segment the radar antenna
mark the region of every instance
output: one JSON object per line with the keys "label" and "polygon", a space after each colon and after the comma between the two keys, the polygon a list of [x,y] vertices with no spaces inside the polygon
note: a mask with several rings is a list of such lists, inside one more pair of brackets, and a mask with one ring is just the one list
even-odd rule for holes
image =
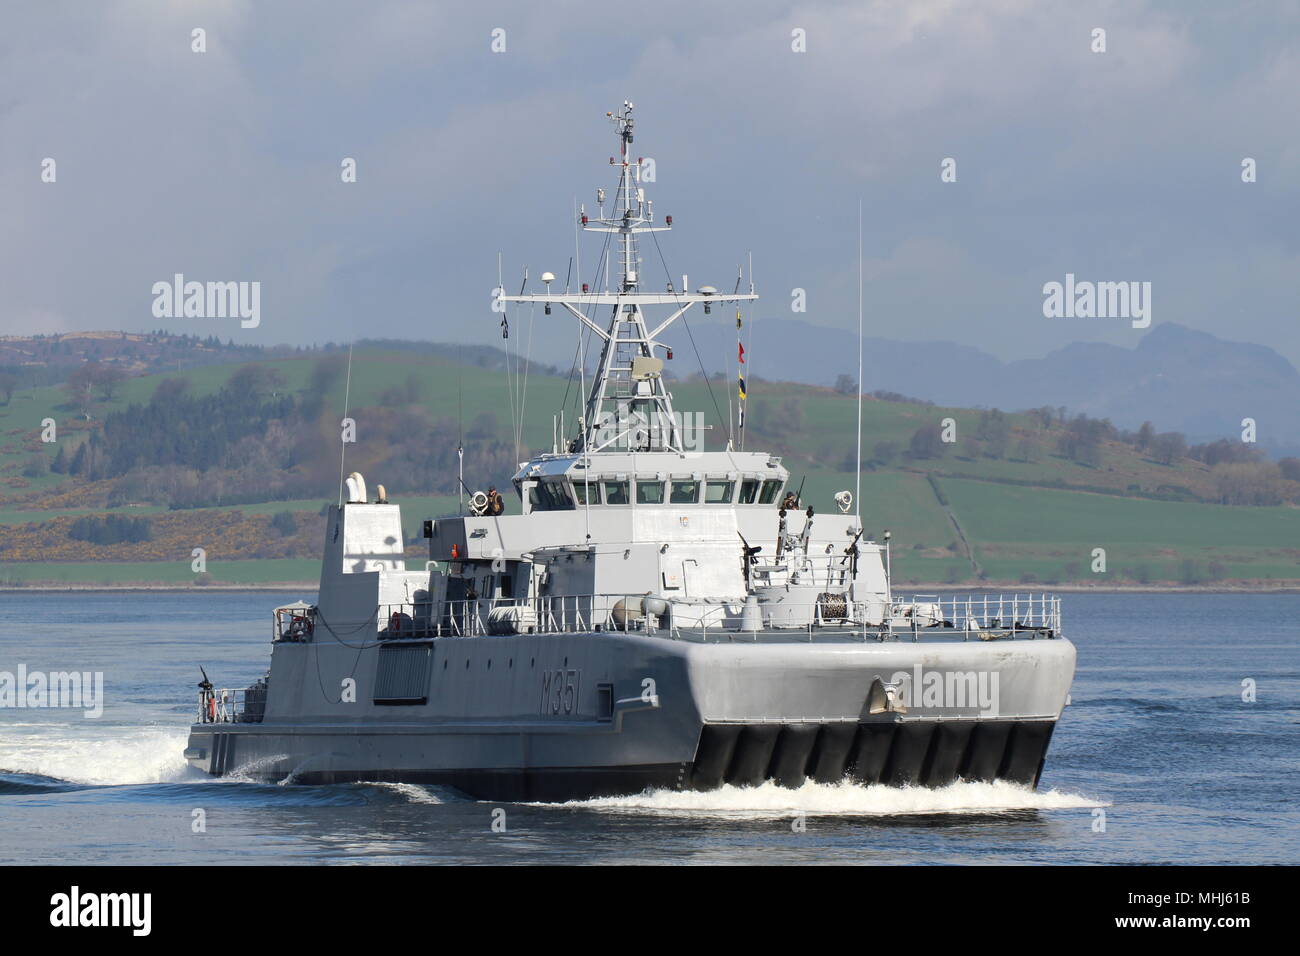
{"label": "radar antenna", "polygon": [[[579,421],[579,434],[570,450],[587,454],[614,447],[643,451],[686,451],[688,446],[662,377],[664,357],[671,357],[671,348],[659,337],[698,303],[708,315],[715,304],[757,300],[755,292],[725,294],[706,284],[691,293],[683,277],[683,289],[677,290],[670,281],[665,292],[644,292],[639,268],[638,235],[670,231],[673,217],[658,218],[646,193],[648,162],[642,157],[633,158],[628,148],[634,143],[634,105],[626,100],[618,110],[606,113],[618,132],[619,155],[608,160],[620,176],[612,197],[597,189],[597,215],[589,216],[584,203],[579,210],[579,225],[584,231],[618,236],[621,271],[615,288],[592,292],[584,282],[579,292],[547,292],[510,296],[498,291],[499,302],[538,303],[560,305],[602,341],[600,364],[586,401],[585,413]],[[648,324],[645,307],[672,307],[672,311],[653,328]],[[595,305],[611,308],[608,324],[603,327],[586,316]]]}

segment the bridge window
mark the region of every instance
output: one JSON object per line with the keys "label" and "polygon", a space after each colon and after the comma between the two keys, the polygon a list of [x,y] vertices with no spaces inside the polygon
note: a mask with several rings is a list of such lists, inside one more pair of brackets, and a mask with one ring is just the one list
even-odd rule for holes
{"label": "bridge window", "polygon": [[636,487],[637,503],[655,505],[664,503],[664,482],[645,480],[637,480]]}
{"label": "bridge window", "polygon": [[578,505],[599,505],[601,500],[599,482],[585,482],[574,480],[573,491]]}
{"label": "bridge window", "polygon": [[762,490],[760,496],[760,504],[771,504],[776,501],[784,481],[777,479],[770,479],[763,482]]}
{"label": "bridge window", "polygon": [[738,501],[739,504],[753,504],[757,496],[760,482],[756,479],[744,479],[741,484]]}
{"label": "bridge window", "polygon": [[629,505],[628,481],[607,481],[603,483],[605,502],[609,505]]}
{"label": "bridge window", "polygon": [[705,488],[705,503],[710,504],[723,504],[731,502],[734,486],[734,481],[707,481]]}
{"label": "bridge window", "polygon": [[530,491],[530,497],[534,510],[540,511],[563,510],[574,510],[574,502],[565,483],[554,479],[549,479],[539,483]]}
{"label": "bridge window", "polygon": [[700,482],[693,480],[675,480],[671,482],[670,503],[675,504],[692,504],[697,503],[699,498]]}

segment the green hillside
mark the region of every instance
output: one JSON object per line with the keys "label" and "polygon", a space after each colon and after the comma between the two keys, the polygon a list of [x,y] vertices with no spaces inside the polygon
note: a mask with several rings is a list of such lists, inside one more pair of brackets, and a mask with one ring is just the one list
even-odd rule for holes
{"label": "green hillside", "polygon": [[[357,349],[348,384],[341,354],[312,352],[257,363],[273,373],[263,401],[292,404],[292,429],[279,424],[216,450],[229,460],[218,472],[195,471],[186,503],[167,490],[183,468],[138,462],[121,475],[104,466],[70,475],[66,463],[96,434],[105,461],[116,439],[103,426],[129,407],[147,407],[163,379],[184,379],[186,402],[227,400],[238,365],[214,365],[130,378],[78,408],[64,385],[19,388],[0,410],[0,583],[49,582],[191,582],[188,542],[197,537],[209,551],[208,578],[213,584],[314,579],[322,507],[338,485],[338,430],[346,389],[359,440],[348,448],[348,470],[359,466],[403,505],[407,536],[415,539],[422,518],[456,511],[454,446],[465,439],[467,480],[474,487],[505,484],[516,460],[550,446],[554,414],[562,408],[570,425],[579,411],[579,385],[535,368],[524,376],[415,347]],[[900,583],[1130,584],[1235,582],[1300,584],[1300,484],[1253,464],[1208,464],[1111,431],[1080,450],[1070,443],[1083,425],[1045,416],[942,408],[894,397],[863,401],[862,508],[868,532],[892,531],[895,576]],[[854,488],[856,401],[829,388],[753,381],[743,446],[780,454],[809,503],[829,511],[835,491]],[[710,447],[721,447],[734,397],[731,383],[696,379],[672,384],[676,407],[708,413]],[[68,541],[72,518],[116,513],[153,522],[151,542],[132,545]],[[1255,497],[1283,504],[1226,505],[1258,472],[1267,488]],[[41,421],[56,420],[59,442],[41,443]],[[1094,548],[1106,549],[1106,574],[1092,572]],[[523,406],[522,447],[516,457],[513,422]],[[418,478],[402,464],[426,453],[441,457],[421,458]],[[918,432],[938,432],[947,419],[952,443]],[[208,542],[206,528],[219,525],[223,535]],[[62,448],[64,473],[50,470]],[[419,561],[419,543],[413,540],[407,556]]]}

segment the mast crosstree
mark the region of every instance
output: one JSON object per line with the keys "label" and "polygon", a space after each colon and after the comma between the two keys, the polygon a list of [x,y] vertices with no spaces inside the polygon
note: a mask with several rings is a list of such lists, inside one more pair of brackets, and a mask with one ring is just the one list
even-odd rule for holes
{"label": "mast crosstree", "polygon": [[[616,447],[644,451],[685,452],[688,443],[662,376],[663,360],[655,351],[671,355],[671,350],[659,337],[698,303],[709,313],[713,304],[757,300],[751,278],[750,293],[721,293],[706,284],[695,291],[675,289],[670,279],[664,292],[644,292],[639,266],[638,235],[672,230],[672,216],[657,220],[643,182],[644,157],[632,158],[629,150],[634,138],[633,104],[626,100],[617,112],[607,113],[619,136],[619,157],[610,157],[610,165],[618,169],[619,179],[610,208],[606,209],[606,190],[597,189],[597,215],[589,217],[583,204],[579,218],[583,231],[618,236],[621,273],[615,288],[592,292],[584,283],[580,292],[551,293],[549,286],[554,277],[549,271],[541,276],[548,289],[542,294],[497,295],[500,303],[539,303],[563,307],[602,341],[600,362],[571,451],[590,453]],[[645,307],[672,307],[665,318],[652,328],[647,319]],[[587,317],[598,306],[610,306],[608,325],[602,326]]]}

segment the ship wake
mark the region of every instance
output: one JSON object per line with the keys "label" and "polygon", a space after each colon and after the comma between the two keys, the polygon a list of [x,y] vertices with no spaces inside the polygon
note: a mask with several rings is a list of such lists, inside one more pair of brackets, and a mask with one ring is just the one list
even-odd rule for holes
{"label": "ship wake", "polygon": [[124,786],[161,783],[194,782],[205,777],[192,769],[182,757],[188,731],[181,729],[144,728],[128,730],[116,727],[114,733],[86,733],[80,729],[50,726],[37,734],[15,735],[0,744],[0,770],[9,773],[91,786]]}
{"label": "ship wake", "polygon": [[957,782],[941,788],[865,786],[847,781],[834,784],[809,782],[794,790],[770,782],[756,787],[725,786],[706,792],[655,790],[632,796],[601,798],[564,803],[564,807],[646,814],[764,819],[784,817],[797,812],[812,816],[875,817],[958,814],[996,815],[1031,810],[1065,810],[1101,807],[1109,804],[1083,795],[1053,789],[1035,790],[1007,782]]}

